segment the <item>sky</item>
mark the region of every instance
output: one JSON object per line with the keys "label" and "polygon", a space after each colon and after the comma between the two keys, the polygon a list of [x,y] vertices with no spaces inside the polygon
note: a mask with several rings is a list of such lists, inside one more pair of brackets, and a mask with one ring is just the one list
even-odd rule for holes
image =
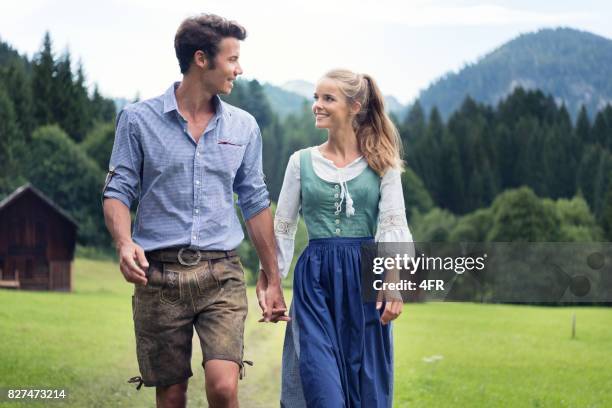
{"label": "sky", "polygon": [[404,104],[410,102],[433,81],[450,71],[457,71],[467,63],[471,63],[520,34],[550,27],[570,27],[591,32],[612,39],[612,1],[538,0],[311,0],[307,1],[275,0],[258,1],[252,0],[101,0],[97,1],[49,0],[20,0],[0,2],[0,39],[31,58],[40,48],[45,31],[50,31],[57,56],[68,48],[74,61],[81,60],[90,86],[96,83],[104,96],[146,99],[161,94],[173,82],[181,78],[173,47],[174,33],[184,17],[205,12],[215,13],[237,21],[246,27],[249,36],[241,45],[241,60],[245,78],[280,85],[290,80],[300,79],[314,82],[329,69],[342,67],[372,75],[378,82],[384,94],[393,95]]}

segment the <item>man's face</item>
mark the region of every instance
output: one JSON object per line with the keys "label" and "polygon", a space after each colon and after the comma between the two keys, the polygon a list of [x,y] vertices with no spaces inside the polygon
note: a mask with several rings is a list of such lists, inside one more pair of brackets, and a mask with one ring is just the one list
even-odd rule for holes
{"label": "man's face", "polygon": [[208,89],[215,94],[229,94],[233,87],[233,83],[236,78],[243,73],[242,69],[239,62],[240,46],[240,41],[232,37],[225,37],[219,44],[219,51],[214,60],[214,68],[204,71],[203,75],[204,81]]}

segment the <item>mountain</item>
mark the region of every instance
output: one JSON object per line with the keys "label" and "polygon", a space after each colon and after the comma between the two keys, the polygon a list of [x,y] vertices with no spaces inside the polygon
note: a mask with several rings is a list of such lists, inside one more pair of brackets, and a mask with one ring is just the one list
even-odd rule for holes
{"label": "mountain", "polygon": [[[315,88],[315,84],[302,80],[293,80],[286,83],[279,87],[268,83],[264,84],[264,91],[269,101],[272,108],[279,116],[284,117],[292,113],[296,113],[300,111],[305,103],[310,106]],[[399,102],[395,97],[388,95],[385,98],[385,103],[388,111],[396,114],[402,118],[407,108]]]}
{"label": "mountain", "polygon": [[533,33],[523,34],[499,47],[474,63],[467,65],[458,72],[451,72],[438,79],[419,95],[420,104],[428,111],[436,105],[445,119],[459,107],[464,98],[469,95],[477,101],[494,104],[518,87],[529,89],[538,88],[544,92],[553,95],[559,104],[564,103],[572,116],[576,117],[581,105],[585,105],[591,116],[612,101],[612,82],[609,68],[612,64],[612,40],[588,32],[567,28],[543,29]]}
{"label": "mountain", "polygon": [[273,111],[281,117],[285,117],[290,114],[299,112],[305,104],[309,104],[312,97],[312,92],[308,99],[305,97],[299,94],[268,83],[263,84],[263,90],[267,97]]}
{"label": "mountain", "polygon": [[301,80],[293,80],[285,83],[280,87],[287,91],[300,95],[309,100],[312,99],[315,87],[315,84],[307,81]]}
{"label": "mountain", "polygon": [[395,114],[401,117],[403,113],[404,114],[406,107],[399,102],[394,96],[389,95],[385,95],[384,98],[385,98],[385,102],[386,110]]}

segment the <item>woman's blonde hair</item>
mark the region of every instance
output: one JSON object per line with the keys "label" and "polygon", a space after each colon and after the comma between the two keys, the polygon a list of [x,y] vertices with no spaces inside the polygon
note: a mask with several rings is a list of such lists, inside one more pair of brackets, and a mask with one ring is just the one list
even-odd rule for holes
{"label": "woman's blonde hair", "polygon": [[372,169],[381,176],[390,168],[403,168],[402,156],[402,146],[398,131],[385,111],[384,98],[374,79],[367,74],[360,74],[344,69],[336,69],[326,73],[323,77],[331,79],[337,82],[342,93],[346,96],[349,106],[356,102],[361,103],[361,110],[354,116],[353,125],[361,152]]}

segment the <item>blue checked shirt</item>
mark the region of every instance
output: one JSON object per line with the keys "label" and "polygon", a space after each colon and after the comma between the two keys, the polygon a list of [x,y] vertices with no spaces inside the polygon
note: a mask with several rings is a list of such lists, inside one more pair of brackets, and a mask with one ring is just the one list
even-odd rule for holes
{"label": "blue checked shirt", "polygon": [[216,112],[197,144],[189,134],[186,120],[179,113],[175,94],[176,82],[161,96],[127,106],[119,113],[114,144],[103,197],[118,199],[129,208],[137,198],[138,207],[133,229],[133,240],[146,251],[163,248],[188,246],[204,250],[230,250],[236,248],[244,237],[234,206],[234,192],[238,197],[238,205],[246,221],[270,205],[262,169],[262,141],[259,128],[254,118],[246,112],[228,104],[215,97]]}

